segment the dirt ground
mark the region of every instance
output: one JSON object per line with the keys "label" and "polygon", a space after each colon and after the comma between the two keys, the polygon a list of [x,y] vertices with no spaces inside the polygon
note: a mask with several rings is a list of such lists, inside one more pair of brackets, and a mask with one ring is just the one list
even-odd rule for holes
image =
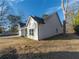
{"label": "dirt ground", "polygon": [[0,59],[7,59],[5,58],[10,59],[76,59],[74,58],[78,59],[79,57],[79,36],[78,36],[74,34],[68,34],[64,36],[61,36],[63,35],[54,37],[44,40],[41,41],[37,41],[21,37],[9,38],[0,38],[0,52],[1,58]]}

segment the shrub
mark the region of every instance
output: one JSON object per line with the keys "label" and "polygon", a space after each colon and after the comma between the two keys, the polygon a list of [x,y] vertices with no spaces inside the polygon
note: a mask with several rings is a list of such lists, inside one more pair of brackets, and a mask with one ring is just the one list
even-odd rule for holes
{"label": "shrub", "polygon": [[1,32],[2,34],[3,30],[0,26],[0,34]]}
{"label": "shrub", "polygon": [[15,26],[11,27],[12,28],[8,31],[14,32],[18,32],[18,27],[16,26]]}
{"label": "shrub", "polygon": [[77,26],[74,26],[75,33],[79,35],[79,25],[75,25]]}

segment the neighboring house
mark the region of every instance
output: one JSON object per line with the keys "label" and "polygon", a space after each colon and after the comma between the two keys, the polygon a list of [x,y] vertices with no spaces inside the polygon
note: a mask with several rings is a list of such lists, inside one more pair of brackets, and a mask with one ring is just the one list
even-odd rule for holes
{"label": "neighboring house", "polygon": [[[37,40],[45,39],[53,36],[58,35],[62,33],[63,33],[63,29],[62,25],[60,21],[60,19],[57,13],[58,12],[54,13],[51,15],[50,15],[46,18],[42,18],[35,16],[31,16],[28,18],[26,26],[22,27],[19,33],[21,33],[20,36],[24,36],[23,35],[27,37],[28,38],[32,39]],[[27,29],[27,31],[24,30]]]}
{"label": "neighboring house", "polygon": [[26,36],[26,24],[24,23],[19,22],[21,23],[18,24],[19,36]]}

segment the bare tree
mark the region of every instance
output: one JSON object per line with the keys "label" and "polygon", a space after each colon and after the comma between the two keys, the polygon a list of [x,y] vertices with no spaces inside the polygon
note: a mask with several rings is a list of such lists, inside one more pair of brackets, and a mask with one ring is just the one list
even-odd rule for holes
{"label": "bare tree", "polygon": [[17,27],[19,22],[21,21],[21,17],[19,16],[12,15],[8,15],[8,17],[7,17],[11,23],[11,31],[13,32],[17,32],[18,30],[17,31],[18,27]]}
{"label": "bare tree", "polygon": [[8,18],[7,17],[9,10],[9,6],[6,0],[0,0],[0,26],[1,28],[4,24],[8,23],[4,21]]}
{"label": "bare tree", "polygon": [[0,3],[0,21],[4,21],[3,20],[5,21],[7,17],[9,11],[9,7],[7,2],[5,1],[7,0],[1,0]]}
{"label": "bare tree", "polygon": [[63,27],[63,33],[66,34],[66,24],[67,14],[68,10],[67,12],[69,1],[70,0],[66,0],[66,4],[65,6],[64,0],[61,0],[61,4],[64,16]]}

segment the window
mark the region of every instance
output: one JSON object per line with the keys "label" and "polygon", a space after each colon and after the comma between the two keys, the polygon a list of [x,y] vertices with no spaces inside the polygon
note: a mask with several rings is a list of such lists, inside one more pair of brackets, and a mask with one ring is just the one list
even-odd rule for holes
{"label": "window", "polygon": [[34,29],[31,29],[31,33],[33,37],[34,34]]}
{"label": "window", "polygon": [[31,29],[29,29],[29,35],[31,35]]}
{"label": "window", "polygon": [[56,33],[58,33],[58,29],[56,27]]}
{"label": "window", "polygon": [[34,36],[34,29],[29,29],[29,35],[30,35]]}

